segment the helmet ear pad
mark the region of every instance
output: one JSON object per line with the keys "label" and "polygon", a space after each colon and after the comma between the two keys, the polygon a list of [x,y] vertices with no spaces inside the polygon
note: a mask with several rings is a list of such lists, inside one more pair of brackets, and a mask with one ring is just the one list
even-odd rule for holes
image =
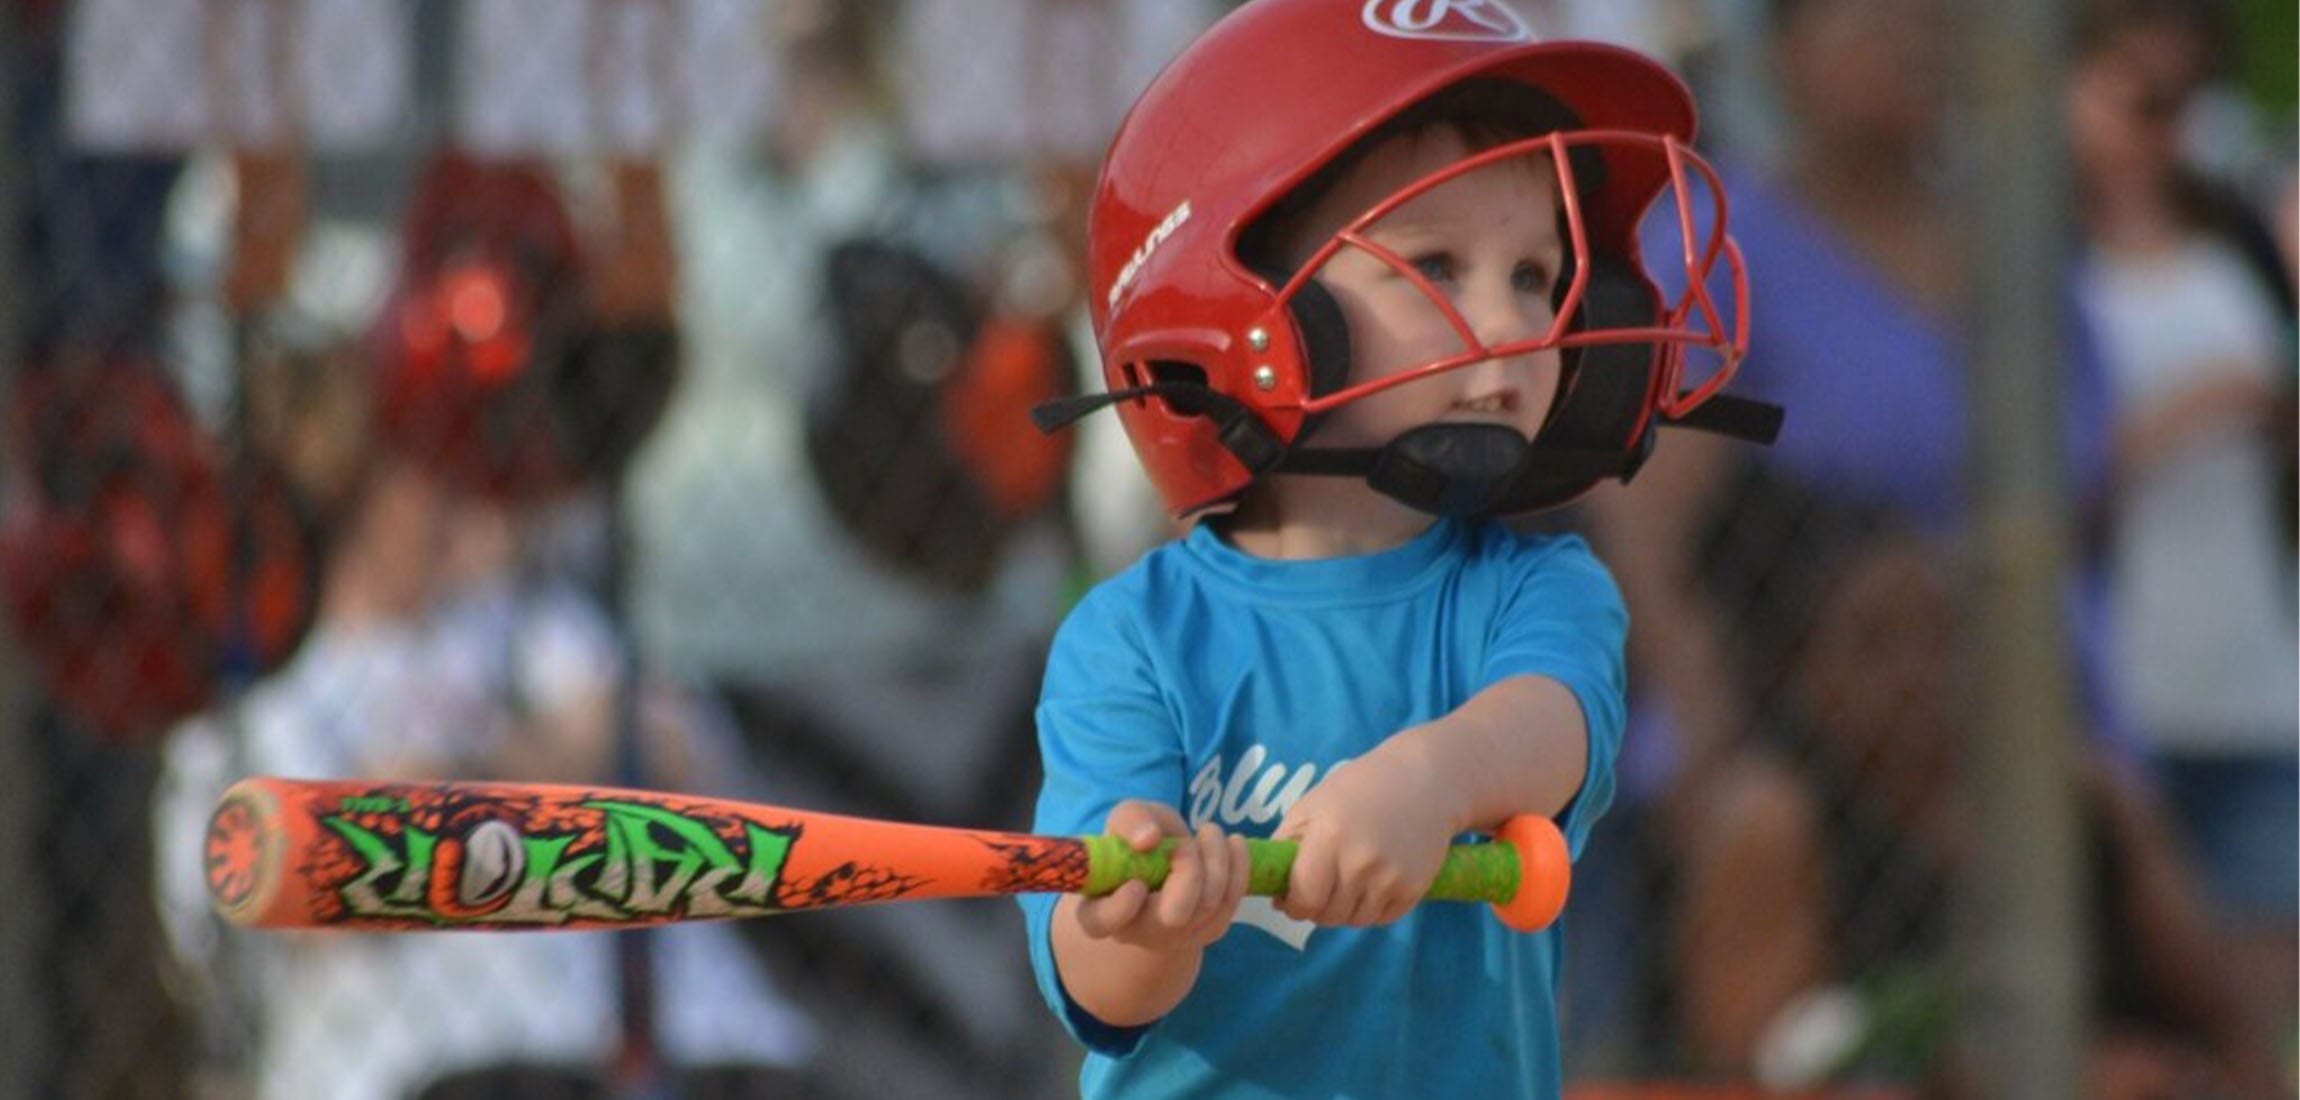
{"label": "helmet ear pad", "polygon": [[1351,368],[1352,348],[1347,319],[1339,302],[1320,280],[1313,278],[1304,281],[1288,304],[1309,374],[1309,394],[1314,397],[1326,396],[1346,388]]}
{"label": "helmet ear pad", "polygon": [[[1557,397],[1535,443],[1541,451],[1561,451],[1631,453],[1631,472],[1653,440],[1648,398],[1660,365],[1660,349],[1650,342],[1600,343],[1561,349],[1562,370]],[[1566,328],[1571,333],[1656,326],[1661,309],[1657,294],[1631,264],[1615,256],[1591,255],[1581,306]],[[1585,471],[1542,472],[1539,463],[1513,485],[1494,511],[1505,516],[1563,504],[1592,487],[1596,480]]]}
{"label": "helmet ear pad", "polygon": [[[1337,393],[1348,386],[1353,350],[1346,316],[1338,300],[1318,278],[1306,278],[1287,302],[1288,314],[1295,330],[1295,342],[1308,375],[1308,395],[1314,398]],[[1251,264],[1252,270],[1272,287],[1283,287],[1293,278],[1292,273],[1268,264]],[[1328,414],[1318,413],[1306,417],[1295,437],[1297,441],[1307,440]]]}

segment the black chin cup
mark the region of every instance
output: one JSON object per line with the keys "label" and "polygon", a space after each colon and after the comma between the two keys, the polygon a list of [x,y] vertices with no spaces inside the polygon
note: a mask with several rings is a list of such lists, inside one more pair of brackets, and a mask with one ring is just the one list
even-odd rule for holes
{"label": "black chin cup", "polygon": [[1378,451],[1365,478],[1378,491],[1418,511],[1449,517],[1476,515],[1490,510],[1520,478],[1534,454],[1532,443],[1514,429],[1498,424],[1431,424],[1404,432]]}

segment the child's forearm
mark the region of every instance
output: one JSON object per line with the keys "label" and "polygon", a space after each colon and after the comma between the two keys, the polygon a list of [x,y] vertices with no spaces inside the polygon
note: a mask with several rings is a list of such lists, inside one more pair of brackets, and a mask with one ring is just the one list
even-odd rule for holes
{"label": "child's forearm", "polygon": [[1581,790],[1588,764],[1588,729],[1578,701],[1565,685],[1541,676],[1517,676],[1488,687],[1445,718],[1397,733],[1380,751],[1417,754],[1440,778],[1440,788],[1459,800],[1448,813],[1458,830],[1489,830],[1511,816],[1530,813],[1555,817]]}
{"label": "child's forearm", "polygon": [[1077,917],[1078,897],[1068,896],[1058,901],[1051,926],[1051,946],[1057,972],[1069,997],[1099,1021],[1117,1027],[1143,1026],[1162,1018],[1181,1002],[1197,979],[1204,948],[1193,947],[1156,951],[1111,940],[1091,938],[1080,926]]}

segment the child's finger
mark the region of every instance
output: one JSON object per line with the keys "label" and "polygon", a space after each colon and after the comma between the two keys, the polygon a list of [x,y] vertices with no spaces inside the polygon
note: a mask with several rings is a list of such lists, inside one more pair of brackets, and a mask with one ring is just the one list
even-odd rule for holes
{"label": "child's finger", "polygon": [[1337,873],[1332,890],[1324,903],[1310,919],[1315,923],[1323,925],[1346,925],[1352,922],[1365,891],[1347,876]]}
{"label": "child's finger", "polygon": [[1239,902],[1246,896],[1252,878],[1252,864],[1246,837],[1234,834],[1226,838],[1226,845],[1230,854],[1230,878],[1224,892],[1224,909],[1233,915]]}
{"label": "child's finger", "polygon": [[1145,884],[1138,881],[1128,881],[1105,897],[1081,899],[1076,915],[1080,928],[1094,939],[1105,939],[1133,924],[1144,909],[1149,892]]}
{"label": "child's finger", "polygon": [[1137,851],[1148,851],[1167,836],[1188,835],[1187,826],[1173,808],[1159,803],[1136,799],[1119,802],[1112,810],[1104,826],[1108,833],[1123,838]]}
{"label": "child's finger", "polygon": [[1204,882],[1204,862],[1193,839],[1186,837],[1176,844],[1170,859],[1170,870],[1164,883],[1155,895],[1156,915],[1161,924],[1170,929],[1188,928],[1195,917]]}
{"label": "child's finger", "polygon": [[1400,900],[1406,892],[1398,885],[1398,877],[1384,867],[1362,867],[1347,878],[1355,885],[1355,897],[1346,914],[1337,914],[1346,923],[1358,926],[1376,925],[1395,918],[1389,915],[1400,908]]}
{"label": "child's finger", "polygon": [[1355,926],[1370,926],[1380,924],[1395,918],[1386,916],[1394,907],[1394,903],[1388,894],[1379,891],[1369,890],[1362,893],[1343,922]]}
{"label": "child's finger", "polygon": [[1376,924],[1389,924],[1401,919],[1417,905],[1421,898],[1409,893],[1391,895],[1379,909],[1372,922]]}
{"label": "child's finger", "polygon": [[1304,842],[1289,873],[1286,891],[1279,901],[1281,911],[1296,919],[1315,920],[1331,899],[1337,881],[1331,859],[1326,856],[1324,846]]}
{"label": "child's finger", "polygon": [[1225,899],[1232,876],[1232,848],[1218,826],[1208,823],[1198,828],[1196,848],[1202,865],[1200,895],[1192,920],[1193,925],[1203,923],[1218,913]]}

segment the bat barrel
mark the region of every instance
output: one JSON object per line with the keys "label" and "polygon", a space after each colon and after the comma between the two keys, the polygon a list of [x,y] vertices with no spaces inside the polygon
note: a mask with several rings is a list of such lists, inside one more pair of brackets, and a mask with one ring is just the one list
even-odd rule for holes
{"label": "bat barrel", "polygon": [[729,800],[615,788],[515,783],[323,781],[256,777],[233,785],[212,816],[205,849],[207,879],[216,911],[243,927],[404,931],[458,928],[511,930],[623,928],[895,901],[1075,890],[1086,876],[1085,847],[1076,840],[890,822]]}

